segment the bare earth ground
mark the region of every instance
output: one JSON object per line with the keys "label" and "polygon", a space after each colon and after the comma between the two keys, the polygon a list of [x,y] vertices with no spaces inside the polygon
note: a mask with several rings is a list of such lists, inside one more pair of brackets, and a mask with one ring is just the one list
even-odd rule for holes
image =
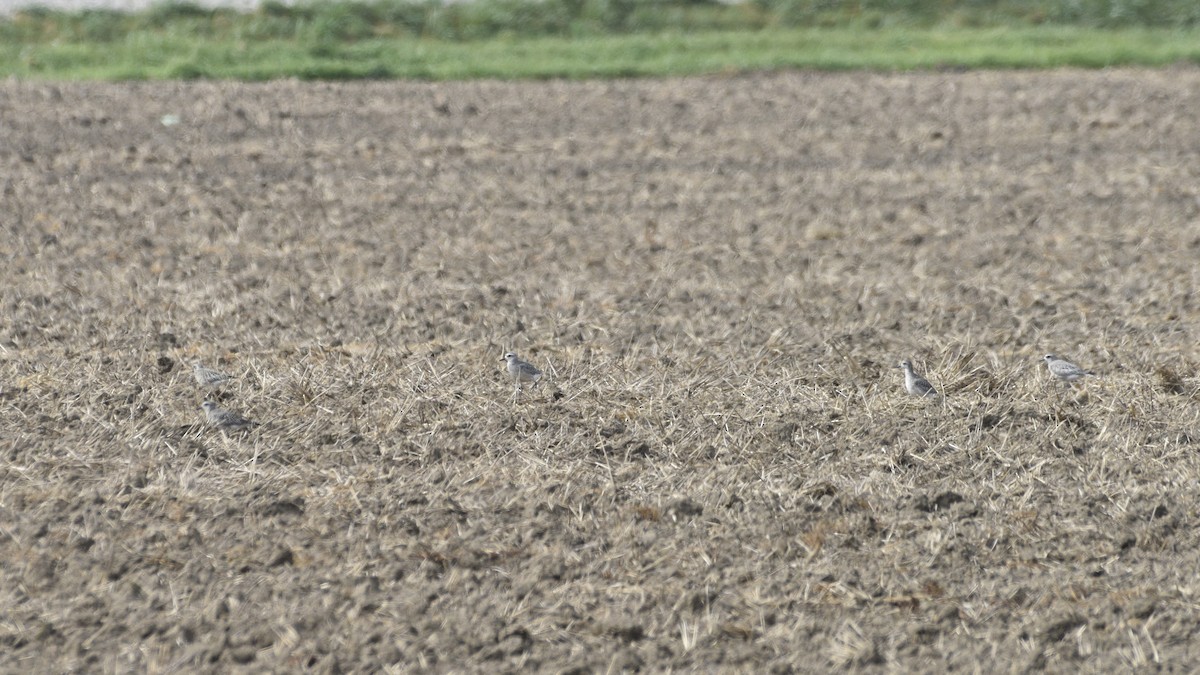
{"label": "bare earth ground", "polygon": [[[266,84],[0,84],[0,307],[0,671],[20,671],[796,671],[1114,671],[1142,665],[1187,672],[1200,658],[1200,392],[1200,115],[1200,69],[1051,73],[779,74],[639,82]],[[215,398],[264,425],[231,436],[204,426],[189,364],[198,359],[237,375]],[[512,348],[543,368],[549,379],[515,401],[499,357]],[[1068,392],[1049,381],[1039,357],[1049,350],[1076,360],[1102,376]],[[895,363],[908,356],[948,395],[939,403],[906,397]]]}

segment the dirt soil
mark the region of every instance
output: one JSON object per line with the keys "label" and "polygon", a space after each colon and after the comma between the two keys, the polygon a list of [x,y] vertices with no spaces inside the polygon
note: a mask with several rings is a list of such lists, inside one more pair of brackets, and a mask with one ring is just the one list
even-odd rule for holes
{"label": "dirt soil", "polygon": [[[0,672],[531,672],[1120,671],[1140,667],[1189,672],[1200,658],[1200,69],[882,74],[783,73],[657,81],[502,83],[0,83]],[[230,434],[206,425],[199,404],[208,397],[263,424]],[[546,371],[544,382],[517,395],[500,358],[511,349]],[[1070,389],[1052,381],[1040,357],[1053,351],[1098,373]],[[906,396],[896,364],[909,357],[945,396],[934,401]],[[230,384],[205,392],[191,380],[195,360],[235,376]]]}

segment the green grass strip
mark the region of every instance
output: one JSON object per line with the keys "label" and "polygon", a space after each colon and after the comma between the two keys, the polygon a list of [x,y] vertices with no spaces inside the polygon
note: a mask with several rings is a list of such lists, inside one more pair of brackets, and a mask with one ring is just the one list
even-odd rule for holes
{"label": "green grass strip", "polygon": [[1200,29],[1101,29],[1053,26],[983,28],[818,28],[646,33],[571,38],[555,37],[496,37],[469,42],[400,37],[342,41],[220,39],[184,33],[145,30],[133,32],[116,41],[56,41],[0,44],[0,75],[34,79],[99,80],[210,78],[256,80],[293,77],[306,79],[408,78],[412,79],[652,77],[772,69],[873,69],[1101,67],[1123,65],[1155,66],[1200,60]]}

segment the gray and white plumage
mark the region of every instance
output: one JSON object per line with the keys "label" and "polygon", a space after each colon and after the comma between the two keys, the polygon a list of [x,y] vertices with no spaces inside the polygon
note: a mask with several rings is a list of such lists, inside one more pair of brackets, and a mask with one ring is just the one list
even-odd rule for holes
{"label": "gray and white plumage", "polygon": [[506,362],[506,368],[508,373],[514,380],[518,389],[526,382],[536,385],[543,375],[542,371],[531,364],[520,359],[515,353],[510,352],[505,354],[503,358]]}
{"label": "gray and white plumage", "polygon": [[920,375],[914,372],[911,362],[907,360],[903,360],[898,366],[904,370],[905,383],[904,381],[906,391],[911,395],[925,397],[937,397],[939,394],[929,381]]}
{"label": "gray and white plumage", "polygon": [[1094,375],[1094,373],[1084,369],[1053,354],[1047,354],[1043,357],[1049,372],[1057,378],[1069,384],[1079,380],[1086,376]]}
{"label": "gray and white plumage", "polygon": [[199,386],[209,388],[215,387],[228,381],[232,378],[229,375],[206,367],[199,362],[193,363],[193,375],[195,380]]}
{"label": "gray and white plumage", "polygon": [[236,431],[245,429],[257,424],[236,413],[220,408],[214,401],[204,401],[201,406],[205,412],[207,421],[212,425],[224,430],[231,430]]}

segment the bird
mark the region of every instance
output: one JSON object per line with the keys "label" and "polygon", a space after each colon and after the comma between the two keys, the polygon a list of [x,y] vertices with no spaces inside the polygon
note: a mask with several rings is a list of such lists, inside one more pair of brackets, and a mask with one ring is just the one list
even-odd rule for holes
{"label": "bird", "polygon": [[1047,354],[1043,357],[1050,373],[1056,377],[1069,385],[1087,376],[1095,375],[1092,371],[1086,370],[1053,354]]}
{"label": "bird", "polygon": [[212,388],[220,385],[232,379],[229,375],[206,367],[197,361],[193,365],[193,375],[195,380],[199,386],[207,388]]}
{"label": "bird", "polygon": [[911,395],[925,397],[937,397],[939,394],[929,381],[920,375],[914,372],[911,362],[908,360],[902,360],[898,366],[904,370],[904,385],[907,392]]}
{"label": "bird", "polygon": [[204,401],[201,406],[205,412],[207,420],[210,424],[224,430],[240,431],[258,424],[251,421],[238,414],[221,408],[214,401]]}
{"label": "bird", "polygon": [[523,382],[528,382],[532,385],[536,385],[543,375],[542,371],[531,364],[522,360],[514,353],[509,352],[504,355],[503,360],[507,362],[506,368],[509,375],[513,377],[518,393]]}

